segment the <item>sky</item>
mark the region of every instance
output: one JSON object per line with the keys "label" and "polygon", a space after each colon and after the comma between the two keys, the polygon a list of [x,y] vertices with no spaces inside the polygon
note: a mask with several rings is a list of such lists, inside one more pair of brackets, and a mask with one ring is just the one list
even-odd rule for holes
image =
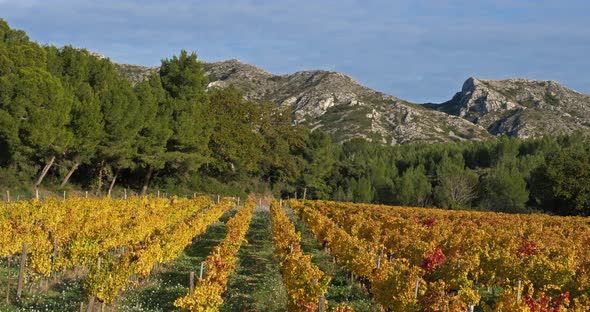
{"label": "sky", "polygon": [[236,59],[255,65],[275,74],[286,74],[301,70],[320,69],[339,71],[351,76],[359,83],[400,98],[418,103],[447,101],[459,90],[466,79],[472,76],[484,79],[500,79],[514,77],[557,81],[577,91],[590,94],[590,0],[407,0],[360,1],[350,0],[242,0],[188,1],[118,0],[0,0],[0,16],[14,28],[25,30],[32,39],[42,44],[71,45],[99,52],[115,62],[155,66],[163,59],[176,55],[183,49],[196,52],[201,60],[210,62],[228,59]]}

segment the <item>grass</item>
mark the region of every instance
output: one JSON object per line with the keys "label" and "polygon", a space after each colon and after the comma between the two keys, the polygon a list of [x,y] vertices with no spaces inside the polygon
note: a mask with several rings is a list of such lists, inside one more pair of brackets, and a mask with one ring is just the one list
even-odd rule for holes
{"label": "grass", "polygon": [[258,207],[251,222],[246,238],[247,242],[243,243],[238,254],[239,259],[238,264],[228,281],[228,288],[223,297],[225,302],[221,307],[220,311],[232,312],[237,311],[286,311],[287,296],[279,270],[278,264],[273,255],[271,219],[268,207]]}
{"label": "grass", "polygon": [[333,257],[326,253],[309,228],[308,229],[299,218],[293,215],[291,211],[287,209],[287,212],[295,226],[297,231],[301,232],[301,246],[304,253],[312,256],[312,262],[320,268],[323,272],[332,277],[326,296],[329,308],[335,306],[341,303],[345,303],[354,308],[356,312],[371,311],[379,311],[378,307],[370,298],[364,287],[357,282],[351,280],[348,273],[341,267],[337,264],[333,262]]}
{"label": "grass", "polygon": [[[61,278],[59,282],[50,284],[46,292],[44,289],[45,281],[36,281],[25,284],[21,298],[19,301],[16,296],[16,287],[18,275],[17,259],[15,258],[10,265],[7,259],[0,259],[0,282],[2,294],[2,299],[0,302],[0,311],[79,311],[80,303],[86,301],[83,291],[83,283],[80,279],[72,278]],[[10,303],[6,304],[6,289],[7,281],[10,288]]]}
{"label": "grass", "polygon": [[213,224],[209,227],[206,233],[198,237],[196,241],[184,250],[184,252],[173,262],[162,267],[161,271],[153,274],[149,277],[137,287],[132,287],[123,293],[122,297],[118,300],[116,310],[119,311],[167,311],[178,310],[173,304],[176,299],[185,295],[189,285],[189,277],[191,271],[195,272],[195,276],[198,277],[201,263],[209,254],[216,245],[218,245],[225,236],[225,222],[236,212],[234,210],[222,217],[220,221]]}

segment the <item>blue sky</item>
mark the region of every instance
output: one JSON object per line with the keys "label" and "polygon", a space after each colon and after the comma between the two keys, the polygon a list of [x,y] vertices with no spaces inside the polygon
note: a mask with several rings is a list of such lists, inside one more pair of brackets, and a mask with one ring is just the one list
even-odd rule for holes
{"label": "blue sky", "polygon": [[274,0],[215,1],[63,0],[0,0],[0,18],[7,20],[12,27],[26,30],[34,41],[58,45],[70,44],[99,52],[118,62],[157,66],[161,59],[177,54],[182,49],[196,51],[202,60],[213,61],[234,58],[256,65],[273,73],[282,74],[308,69],[325,69],[343,72],[365,85],[410,101],[419,102],[439,102],[447,100],[459,89],[466,78],[473,76],[488,79],[519,77],[558,81],[580,92],[590,93],[590,0],[545,0],[530,1],[506,0],[484,1],[472,0],[358,1],[348,0],[330,1],[308,0],[286,1]]}

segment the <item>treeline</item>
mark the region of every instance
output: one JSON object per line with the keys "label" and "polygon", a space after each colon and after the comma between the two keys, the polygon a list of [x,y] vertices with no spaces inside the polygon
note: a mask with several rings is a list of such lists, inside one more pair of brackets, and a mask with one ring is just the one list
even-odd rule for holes
{"label": "treeline", "polygon": [[310,153],[307,145],[313,142],[307,129],[292,125],[290,111],[284,111],[272,103],[249,103],[234,89],[206,91],[208,81],[197,55],[183,51],[177,56],[162,61],[160,72],[134,87],[120,75],[109,60],[96,58],[86,51],[68,47],[41,46],[31,41],[23,31],[12,29],[0,19],[0,186],[29,185],[29,191],[42,185],[46,176],[49,180],[43,187],[65,187],[71,179],[85,189],[108,195],[117,183],[144,193],[152,182],[172,193],[190,190],[208,192],[245,193],[257,188],[287,189],[296,180],[299,170],[305,167],[302,153]]}
{"label": "treeline", "polygon": [[581,132],[569,136],[536,138],[524,140],[506,137],[482,142],[471,141],[449,144],[416,144],[389,146],[368,143],[362,140],[351,141],[340,146],[335,154],[332,174],[326,177],[325,184],[310,184],[313,196],[332,198],[337,200],[415,206],[431,206],[455,209],[477,209],[506,212],[521,212],[538,211],[566,215],[590,215],[590,138]]}
{"label": "treeline", "polygon": [[503,137],[483,142],[462,142],[451,144],[415,144],[388,146],[355,140],[339,145],[333,143],[327,133],[293,124],[290,108],[282,108],[273,103],[256,103],[244,100],[242,92],[233,88],[207,90],[208,80],[196,55],[182,51],[179,55],[162,61],[160,72],[134,87],[120,74],[109,60],[97,58],[86,51],[68,47],[41,46],[31,41],[23,31],[12,29],[0,19],[0,188],[13,189],[17,187],[26,192],[42,187],[54,190],[70,187],[84,189],[99,194],[109,194],[117,186],[145,193],[150,186],[171,194],[202,192],[244,196],[248,193],[269,191],[284,197],[305,194],[311,198],[417,206],[433,206],[457,209],[480,209],[510,212],[543,211],[559,214],[590,215],[590,139],[583,134],[524,140]]}

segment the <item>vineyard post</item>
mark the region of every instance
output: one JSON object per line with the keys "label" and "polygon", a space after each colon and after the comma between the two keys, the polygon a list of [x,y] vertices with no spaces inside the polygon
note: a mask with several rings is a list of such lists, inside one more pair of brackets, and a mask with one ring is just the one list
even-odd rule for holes
{"label": "vineyard post", "polygon": [[415,300],[416,298],[417,300],[418,294],[420,283],[420,279],[418,278],[415,283],[414,296]]}
{"label": "vineyard post", "polygon": [[323,294],[321,297],[320,295],[318,307],[318,312],[325,312],[325,297]]}
{"label": "vineyard post", "polygon": [[[88,198],[88,191],[85,191],[85,198]],[[82,304],[83,304],[83,303],[82,302]]]}
{"label": "vineyard post", "polygon": [[124,199],[127,200],[127,188],[125,188],[124,191]]}
{"label": "vineyard post", "polygon": [[93,312],[94,308],[94,304],[95,298],[93,295],[89,300],[89,301],[86,311],[89,312]]}
{"label": "vineyard post", "polygon": [[192,271],[190,272],[189,281],[189,292],[190,298],[193,298],[194,290],[194,271]]}
{"label": "vineyard post", "polygon": [[17,199],[16,200],[17,202],[20,201],[20,195],[17,195]]}
{"label": "vineyard post", "polygon": [[[10,278],[7,274],[6,281],[6,304],[9,305],[10,303]],[[9,263],[10,265],[10,262]]]}
{"label": "vineyard post", "polygon": [[22,290],[24,283],[24,277],[27,253],[27,245],[25,241],[22,245],[21,259],[20,264],[18,279],[17,291],[17,295],[18,299],[20,299],[22,294]]}
{"label": "vineyard post", "polygon": [[52,260],[52,265],[51,272],[50,276],[53,278],[53,282],[57,281],[56,280],[56,274],[54,270],[55,263],[57,259],[58,253],[58,244],[59,242],[58,237],[55,237],[54,244],[54,250]]}
{"label": "vineyard post", "polygon": [[220,196],[218,193],[217,198],[217,204],[221,203],[220,202]]}
{"label": "vineyard post", "polygon": [[63,200],[66,200],[66,191],[64,191],[63,194]]}
{"label": "vineyard post", "polygon": [[39,191],[37,187],[35,189],[35,197],[38,201],[39,199]]}
{"label": "vineyard post", "polygon": [[201,279],[203,278],[204,270],[204,262],[201,262],[200,273],[199,278]]}
{"label": "vineyard post", "polygon": [[303,201],[305,201],[306,200],[307,188],[306,186],[304,189],[303,197]]}
{"label": "vineyard post", "polygon": [[10,199],[10,192],[8,189],[6,192],[6,198],[7,202],[8,202],[12,201]]}
{"label": "vineyard post", "polygon": [[237,206],[241,205],[240,204],[240,197],[237,197]]}
{"label": "vineyard post", "polygon": [[161,197],[160,196],[160,190],[157,190],[157,198]]}
{"label": "vineyard post", "polygon": [[474,312],[474,309],[475,305],[469,305],[469,312]]}
{"label": "vineyard post", "polygon": [[282,208],[282,198],[280,198],[279,201],[280,208]]}
{"label": "vineyard post", "polygon": [[522,281],[520,280],[518,280],[517,285],[517,296],[516,301],[517,299],[517,304],[519,304],[521,299],[521,295],[522,287],[521,289],[522,283]]}

